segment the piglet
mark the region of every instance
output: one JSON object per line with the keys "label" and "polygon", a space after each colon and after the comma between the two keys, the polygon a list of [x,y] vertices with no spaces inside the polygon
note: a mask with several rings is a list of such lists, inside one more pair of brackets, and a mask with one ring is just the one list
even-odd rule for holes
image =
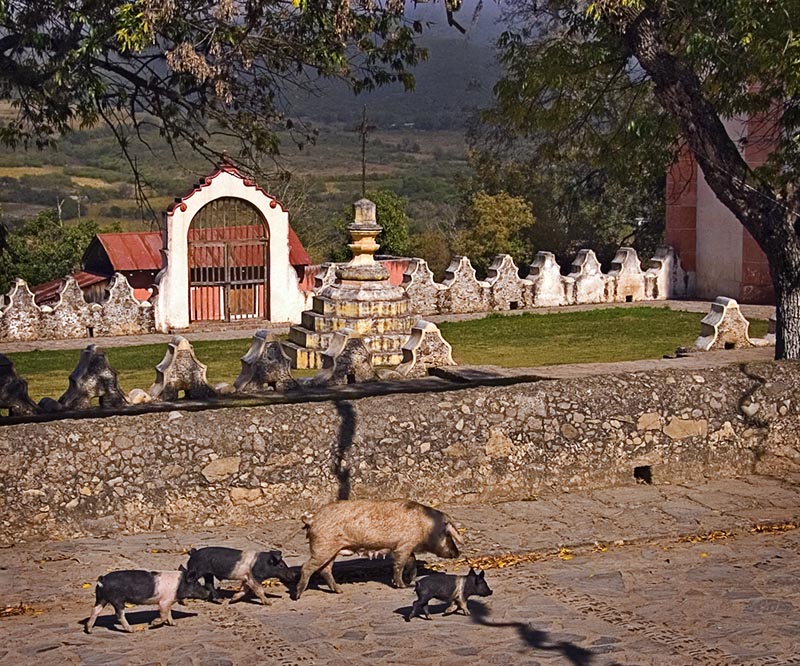
{"label": "piglet", "polygon": [[203,578],[211,600],[217,601],[219,594],[213,583],[215,577],[221,580],[235,580],[241,582],[241,588],[231,598],[231,602],[241,599],[246,593],[248,588],[266,605],[270,604],[260,583],[267,578],[277,578],[287,585],[294,582],[294,578],[282,557],[282,552],[275,550],[263,552],[247,551],[224,547],[206,547],[199,549],[191,549],[189,552],[190,558],[186,567],[198,578]]}
{"label": "piglet", "polygon": [[171,606],[187,598],[208,599],[209,591],[198,582],[197,578],[181,566],[178,571],[157,572],[140,570],[126,570],[114,571],[99,577],[95,590],[96,603],[85,626],[86,633],[90,633],[99,614],[108,603],[115,608],[117,619],[125,631],[132,632],[132,628],[127,621],[124,611],[126,603],[137,604],[157,604],[161,615],[150,623],[153,628],[165,624],[171,626],[175,624],[171,614]]}
{"label": "piglet", "polygon": [[466,576],[460,576],[444,574],[434,574],[426,576],[418,580],[415,587],[417,598],[408,616],[407,621],[418,615],[423,614],[426,619],[431,619],[427,604],[432,599],[450,602],[444,614],[453,613],[460,609],[466,616],[470,615],[467,605],[467,598],[474,595],[481,596],[489,596],[493,593],[485,580],[485,572],[476,573],[472,568]]}

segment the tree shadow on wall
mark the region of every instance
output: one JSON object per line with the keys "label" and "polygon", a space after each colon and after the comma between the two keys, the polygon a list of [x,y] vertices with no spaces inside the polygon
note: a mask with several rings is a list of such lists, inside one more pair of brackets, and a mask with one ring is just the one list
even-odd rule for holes
{"label": "tree shadow on wall", "polygon": [[351,488],[350,469],[346,462],[347,454],[352,445],[354,437],[356,424],[355,411],[351,402],[347,401],[336,401],[336,409],[341,419],[341,422],[335,448],[332,467],[338,483],[337,500],[346,500],[350,498]]}
{"label": "tree shadow on wall", "polygon": [[539,650],[559,652],[572,666],[590,666],[596,654],[589,650],[567,641],[561,641],[551,642],[547,633],[533,628],[530,624],[523,622],[493,622],[489,620],[490,611],[484,603],[477,601],[471,600],[467,603],[471,613],[470,618],[473,622],[487,627],[508,628],[515,629],[520,639],[532,648]]}

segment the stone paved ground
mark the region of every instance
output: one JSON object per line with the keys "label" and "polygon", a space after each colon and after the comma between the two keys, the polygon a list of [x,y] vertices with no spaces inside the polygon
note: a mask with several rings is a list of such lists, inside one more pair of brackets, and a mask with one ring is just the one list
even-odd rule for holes
{"label": "stone paved ground", "polygon": [[[130,635],[117,631],[105,614],[90,637],[81,631],[93,601],[93,583],[98,575],[119,568],[173,569],[185,560],[182,550],[192,545],[282,546],[290,565],[301,564],[307,549],[294,521],[216,529],[208,532],[175,532],[27,544],[0,550],[0,608],[23,603],[26,614],[0,618],[0,664],[256,664],[493,664],[566,664],[571,666],[721,664],[741,665],[800,664],[800,528],[800,474],[781,479],[755,477],[671,486],[636,486],[498,504],[446,507],[464,526],[469,556],[509,565],[486,571],[494,596],[470,600],[471,617],[434,615],[433,621],[403,621],[415,594],[389,587],[385,562],[348,559],[336,571],[346,590],[339,596],[312,587],[298,603],[290,600],[283,586],[268,587],[277,596],[269,608],[245,601],[225,607],[197,601],[176,609],[177,626],[148,630],[145,624],[157,614],[152,607],[131,608],[127,615],[138,631]],[[518,564],[497,555],[533,553]],[[783,528],[753,531],[756,524],[789,523]],[[449,570],[465,572],[465,566],[444,561]]]}

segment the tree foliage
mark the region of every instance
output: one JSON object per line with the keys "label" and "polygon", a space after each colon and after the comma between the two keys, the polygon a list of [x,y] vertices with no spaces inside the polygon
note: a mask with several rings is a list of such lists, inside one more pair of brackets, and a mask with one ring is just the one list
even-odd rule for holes
{"label": "tree foliage", "polygon": [[531,206],[537,224],[530,230],[529,239],[532,253],[541,250],[553,252],[561,266],[569,265],[579,249],[592,248],[603,263],[609,262],[621,245],[632,245],[643,257],[651,256],[663,236],[665,173],[654,173],[637,181],[635,173],[617,174],[603,166],[608,156],[600,152],[587,156],[586,145],[570,148],[564,143],[560,144],[557,156],[546,154],[530,141],[518,136],[508,135],[499,141],[472,133],[471,138],[470,162],[475,172],[474,188],[493,194],[504,192],[523,199]]}
{"label": "tree foliage", "polygon": [[408,89],[414,85],[409,69],[427,55],[413,40],[421,26],[403,19],[403,0],[355,2],[344,0],[109,0],[0,0],[0,99],[11,102],[16,114],[0,128],[0,143],[9,146],[48,146],[72,128],[106,123],[114,129],[123,148],[152,124],[172,146],[183,144],[215,161],[229,149],[246,168],[257,171],[263,157],[279,152],[278,129],[289,129],[298,144],[313,139],[313,133],[290,118],[285,93],[324,78],[343,78],[355,92],[398,80]]}
{"label": "tree foliage", "polygon": [[74,224],[64,225],[60,224],[55,210],[48,210],[25,222],[21,227],[7,232],[4,250],[0,255],[0,292],[6,293],[16,277],[20,277],[32,286],[65,276],[80,268],[83,255],[91,240],[99,230],[97,224],[87,219],[83,219]]}
{"label": "tree foliage", "polygon": [[609,261],[620,244],[634,245],[645,257],[655,249],[663,231],[665,171],[672,157],[675,125],[657,103],[644,75],[631,69],[629,57],[598,44],[581,31],[592,31],[595,22],[575,8],[573,25],[565,24],[563,12],[542,10],[542,3],[510,3],[505,15],[509,28],[497,43],[505,74],[495,88],[496,103],[471,128],[468,136],[471,161],[476,170],[478,187],[489,192],[505,191],[524,198],[532,205],[537,222],[532,238],[534,249],[553,251],[561,263],[568,262],[582,246],[594,249],[602,260]]}
{"label": "tree foliage", "polygon": [[523,199],[512,196],[505,192],[492,195],[484,192],[476,192],[464,211],[464,228],[461,232],[457,241],[457,248],[461,254],[468,256],[479,274],[485,275],[495,256],[499,254],[510,254],[518,264],[530,263],[530,242],[527,240],[534,225],[534,220],[530,205]]}
{"label": "tree foliage", "polygon": [[[498,88],[499,111],[510,127],[526,135],[555,121],[556,138],[596,146],[600,156],[621,155],[613,164],[644,176],[664,167],[664,149],[674,154],[685,141],[712,190],[752,235],[769,259],[778,308],[777,357],[800,358],[800,255],[798,170],[800,153],[800,3],[792,0],[603,0],[589,3],[554,0],[519,0],[510,4],[515,27],[501,43],[509,76]],[[764,167],[750,168],[739,152],[743,145],[726,133],[724,119],[744,115],[762,123],[764,145],[773,151]],[[552,73],[543,77],[539,66]]]}
{"label": "tree foliage", "polygon": [[[376,240],[380,248],[379,253],[383,255],[407,256],[410,248],[409,225],[409,218],[407,212],[408,200],[387,189],[379,189],[366,192],[366,198],[376,204],[376,213],[377,223],[383,228]],[[336,234],[331,245],[331,254],[332,260],[342,262],[347,261],[352,257],[347,245],[350,241],[350,235],[346,227],[353,222],[353,211],[352,206],[348,206],[334,221],[334,227]]]}

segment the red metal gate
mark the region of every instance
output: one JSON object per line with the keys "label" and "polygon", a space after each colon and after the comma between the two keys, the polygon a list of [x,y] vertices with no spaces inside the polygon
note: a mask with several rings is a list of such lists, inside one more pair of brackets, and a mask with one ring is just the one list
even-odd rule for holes
{"label": "red metal gate", "polygon": [[229,197],[212,201],[202,208],[193,219],[189,231],[190,321],[253,319],[269,319],[269,244],[268,227],[261,213],[246,200]]}

